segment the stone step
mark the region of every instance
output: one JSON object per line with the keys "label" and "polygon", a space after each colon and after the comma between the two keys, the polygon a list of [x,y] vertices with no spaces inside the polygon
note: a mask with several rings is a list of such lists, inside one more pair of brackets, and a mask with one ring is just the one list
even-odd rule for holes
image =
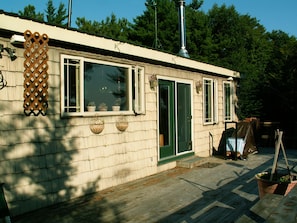
{"label": "stone step", "polygon": [[194,156],[192,157],[188,157],[177,161],[177,167],[188,168],[190,169],[205,163],[209,162],[209,158],[207,157],[202,157]]}

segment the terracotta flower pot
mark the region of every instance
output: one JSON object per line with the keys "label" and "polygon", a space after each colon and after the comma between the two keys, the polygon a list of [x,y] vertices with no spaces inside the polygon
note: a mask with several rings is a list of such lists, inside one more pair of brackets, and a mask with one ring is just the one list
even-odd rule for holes
{"label": "terracotta flower pot", "polygon": [[120,106],[116,105],[114,105],[113,107],[112,105],[112,110],[115,111],[120,111]]}
{"label": "terracotta flower pot", "polygon": [[96,110],[96,106],[87,106],[87,110],[90,112],[94,112]]}
{"label": "terracotta flower pot", "polygon": [[[267,193],[272,194],[287,195],[290,191],[296,184],[297,182],[296,180],[289,182],[282,182],[278,180],[270,180],[270,174],[267,172],[263,172],[255,175],[256,180],[257,180],[259,195],[260,199],[264,197]],[[279,175],[278,177],[280,178],[286,176],[284,175]]]}

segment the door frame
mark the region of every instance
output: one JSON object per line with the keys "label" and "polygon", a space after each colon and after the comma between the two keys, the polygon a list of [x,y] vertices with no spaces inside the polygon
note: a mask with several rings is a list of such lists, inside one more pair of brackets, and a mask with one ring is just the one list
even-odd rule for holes
{"label": "door frame", "polygon": [[[193,94],[194,90],[193,89],[194,83],[193,85],[193,80],[178,78],[169,77],[160,75],[158,75],[157,78],[159,80],[170,81],[174,82],[174,102],[175,106],[174,110],[174,118],[176,123],[177,121],[177,105],[176,107],[177,99],[177,83],[189,84],[190,86],[190,91],[191,111],[192,116],[191,123],[191,132],[192,150],[186,151],[179,153],[178,152],[178,138],[176,134],[175,139],[175,155],[171,157],[165,158],[160,159],[160,141],[158,136],[157,139],[158,157],[158,161],[162,162],[162,161],[179,159],[181,157],[194,154],[194,144],[195,146],[194,137],[194,118],[193,111],[194,113]],[[157,136],[160,134],[159,129],[159,91],[157,88]],[[175,126],[175,130],[176,132],[178,127],[176,124]]]}

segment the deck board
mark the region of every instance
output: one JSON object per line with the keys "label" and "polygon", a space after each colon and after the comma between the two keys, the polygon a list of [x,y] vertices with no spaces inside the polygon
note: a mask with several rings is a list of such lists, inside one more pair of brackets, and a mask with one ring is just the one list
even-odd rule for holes
{"label": "deck board", "polygon": [[[273,162],[273,149],[260,151],[257,155],[252,155],[246,160],[236,160],[238,161],[226,160],[213,157],[207,162],[214,162],[221,165],[209,165],[213,168],[208,168],[204,165],[190,169],[184,168],[177,168],[112,188],[78,199],[55,206],[36,211],[32,213],[17,217],[13,219],[15,223],[34,223],[38,222],[49,223],[55,222],[79,223],[86,222],[93,223],[132,222],[161,223],[172,222],[179,223],[212,222],[228,223],[235,222],[242,216],[242,220],[248,220],[258,222],[262,221],[253,220],[258,216],[252,216],[250,209],[259,201],[257,183],[254,178],[255,174],[270,169]],[[288,153],[288,157],[291,163],[297,163],[297,151],[292,156]],[[282,167],[282,161],[278,165]]]}

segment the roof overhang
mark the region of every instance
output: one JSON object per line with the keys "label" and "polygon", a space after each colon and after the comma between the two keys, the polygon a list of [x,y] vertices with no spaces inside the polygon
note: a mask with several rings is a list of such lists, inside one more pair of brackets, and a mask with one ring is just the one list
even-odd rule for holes
{"label": "roof overhang", "polygon": [[230,77],[239,78],[240,76],[239,72],[205,63],[200,62],[186,58],[155,50],[138,46],[131,44],[91,35],[74,30],[50,25],[26,19],[21,18],[17,16],[13,16],[0,12],[0,29],[9,31],[13,33],[24,33],[28,29],[32,32],[38,31],[41,34],[47,34],[51,40],[54,40],[82,46],[96,48],[102,50],[118,53],[141,58],[148,60],[158,61],[161,63],[165,63],[176,67],[176,65],[186,67],[192,70],[197,70],[208,73],[213,74]]}

